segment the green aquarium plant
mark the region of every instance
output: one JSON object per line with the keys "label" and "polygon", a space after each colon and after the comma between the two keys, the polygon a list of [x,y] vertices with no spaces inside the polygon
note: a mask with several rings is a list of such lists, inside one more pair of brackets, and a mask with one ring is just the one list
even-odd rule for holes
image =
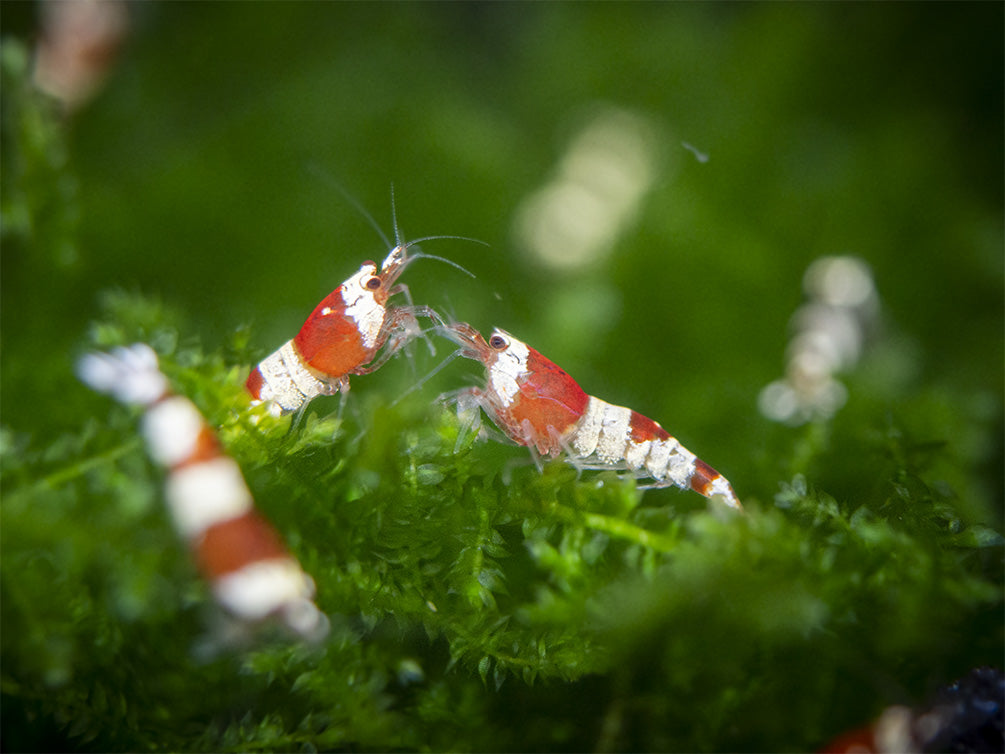
{"label": "green aquarium plant", "polygon": [[136,412],[94,397],[94,414],[105,414],[43,449],[13,432],[4,433],[4,708],[22,717],[14,742],[104,749],[397,748],[463,749],[584,748],[719,749],[809,746],[873,713],[892,685],[921,688],[992,655],[999,641],[1001,592],[993,564],[1002,540],[993,530],[961,521],[947,490],[930,477],[931,449],[908,439],[894,423],[872,442],[884,495],[840,502],[796,475],[768,501],[750,500],[745,514],[703,506],[699,497],[652,507],[632,483],[609,473],[583,477],[559,461],[539,471],[506,446],[457,439],[461,426],[452,413],[417,397],[390,408],[384,398],[353,393],[358,419],[309,412],[299,423],[248,410],[235,357],[248,354],[240,334],[218,353],[180,344],[161,307],[134,296],[108,296],[109,316],[91,330],[96,345],[106,347],[141,336],[162,347],[161,360],[176,389],[196,401],[244,472],[260,510],[273,522],[317,584],[318,604],[332,619],[331,636],[315,647],[263,630],[252,643],[204,652],[214,627],[212,600],[174,534],[162,504],[164,473],[149,461],[136,433]]}

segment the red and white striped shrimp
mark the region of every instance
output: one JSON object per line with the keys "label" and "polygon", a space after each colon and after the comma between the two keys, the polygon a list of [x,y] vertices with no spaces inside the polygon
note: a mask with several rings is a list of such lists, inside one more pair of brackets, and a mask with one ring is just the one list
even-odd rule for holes
{"label": "red and white striped shrimp", "polygon": [[616,406],[589,395],[562,369],[531,347],[502,330],[495,328],[487,342],[470,324],[456,323],[444,328],[449,337],[461,345],[460,355],[482,362],[488,375],[485,388],[468,388],[452,395],[461,414],[481,408],[508,438],[543,456],[558,456],[564,452],[570,463],[582,469],[625,469],[637,478],[649,477],[655,481],[649,487],[675,486],[693,490],[707,497],[721,496],[729,507],[743,509],[728,480],[685,448],[656,422],[626,407]]}
{"label": "red and white striped shrimp", "polygon": [[408,254],[408,249],[418,243],[436,238],[462,238],[458,236],[435,236],[395,245],[379,268],[370,260],[320,302],[295,336],[252,370],[246,382],[246,388],[256,402],[271,401],[271,412],[280,415],[296,411],[315,397],[349,391],[349,375],[363,375],[375,371],[410,340],[422,335],[416,317],[426,317],[439,324],[443,321],[434,310],[427,306],[408,304],[403,306],[388,305],[389,298],[401,293],[409,300],[407,285],[394,283],[409,264],[419,258],[437,259],[469,273],[458,265],[441,257],[420,253]]}
{"label": "red and white striped shrimp", "polygon": [[87,353],[78,363],[77,373],[84,383],[121,401],[145,409],[141,427],[151,458],[168,469],[165,493],[167,506],[179,533],[189,545],[201,574],[206,578],[218,603],[237,620],[251,625],[276,615],[290,630],[312,641],[327,635],[328,619],[313,603],[315,583],[286,548],[279,534],[254,507],[253,500],[236,462],[225,454],[215,436],[191,400],[172,393],[152,348],[140,343],[110,353]]}

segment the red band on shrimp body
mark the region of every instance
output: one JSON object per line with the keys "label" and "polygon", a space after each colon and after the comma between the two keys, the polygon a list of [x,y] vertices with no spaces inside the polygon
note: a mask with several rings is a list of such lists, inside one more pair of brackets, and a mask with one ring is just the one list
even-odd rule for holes
{"label": "red band on shrimp body", "polygon": [[670,437],[669,433],[653,420],[633,410],[631,412],[629,425],[630,429],[630,438],[632,442],[639,443],[656,440],[661,441],[669,439]]}
{"label": "red band on shrimp body", "polygon": [[532,348],[528,348],[528,375],[521,384],[521,393],[528,397],[539,400],[546,400],[559,405],[574,417],[573,421],[577,420],[586,409],[589,397],[573,378],[556,364],[548,359]]}
{"label": "red band on shrimp body", "polygon": [[246,380],[245,387],[248,393],[256,400],[261,400],[261,391],[264,381],[260,369],[256,366],[251,372]]}
{"label": "red band on shrimp body", "polygon": [[220,457],[224,455],[223,451],[218,439],[208,426],[203,426],[196,438],[191,452],[188,457],[173,466],[171,470],[177,470],[184,467],[200,463]]}
{"label": "red band on shrimp body", "polygon": [[364,347],[361,335],[355,322],[346,316],[342,292],[341,287],[332,292],[315,308],[293,340],[294,346],[304,364],[317,373],[334,377],[340,377],[370,360],[373,354],[372,350]]}
{"label": "red band on shrimp body", "polygon": [[700,459],[695,459],[695,467],[689,481],[692,489],[702,495],[707,496],[712,492],[712,485],[716,479],[721,478],[721,474],[714,469],[705,462]]}
{"label": "red band on shrimp body", "polygon": [[198,566],[207,579],[212,580],[241,569],[250,564],[266,560],[289,557],[288,553],[277,533],[260,514],[252,510],[240,516],[210,526],[194,544],[195,554]]}
{"label": "red band on shrimp body", "polygon": [[512,405],[512,413],[518,424],[524,420],[529,420],[538,436],[539,446],[542,441],[547,445],[550,434],[549,427],[562,435],[577,423],[587,408],[589,397],[570,375],[534,349],[528,347],[527,375],[519,381],[519,391]]}

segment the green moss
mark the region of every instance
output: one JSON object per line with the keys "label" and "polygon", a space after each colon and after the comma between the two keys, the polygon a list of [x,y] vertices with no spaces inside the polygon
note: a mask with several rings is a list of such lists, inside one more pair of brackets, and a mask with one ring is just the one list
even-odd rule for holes
{"label": "green moss", "polygon": [[[391,409],[378,397],[352,392],[357,417],[342,421],[311,410],[299,424],[245,409],[240,369],[196,347],[169,346],[162,367],[217,425],[229,452],[240,462],[258,501],[317,582],[319,606],[333,617],[332,636],[314,649],[278,642],[232,651],[203,665],[192,652],[208,625],[208,599],[160,507],[162,473],[147,462],[128,409],[104,405],[110,417],[43,449],[9,430],[4,436],[4,694],[34,719],[58,726],[66,746],[121,749],[454,748],[585,747],[604,734],[615,748],[699,749],[805,747],[833,732],[836,719],[852,724],[877,711],[892,686],[915,690],[993,656],[1001,641],[1001,585],[994,568],[1003,539],[987,527],[965,525],[926,475],[933,454],[887,427],[888,496],[841,503],[796,478],[771,501],[752,502],[746,515],[703,509],[700,498],[681,498],[682,511],[649,505],[632,484],[608,475],[583,477],[562,463],[506,469],[523,451],[472,441],[455,451],[460,426],[450,412],[415,395]],[[107,320],[92,329],[103,346],[140,330],[165,345],[179,342],[157,323],[164,311],[140,298],[115,296]],[[538,685],[562,699],[603,678],[599,700],[560,712],[549,706],[521,713],[542,738],[526,739],[503,702],[535,698]],[[240,335],[223,351],[240,352]]]}

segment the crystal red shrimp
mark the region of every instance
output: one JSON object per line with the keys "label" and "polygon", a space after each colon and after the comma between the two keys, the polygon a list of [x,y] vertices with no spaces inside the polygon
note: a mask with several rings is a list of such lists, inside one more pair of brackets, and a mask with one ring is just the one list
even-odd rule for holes
{"label": "crystal red shrimp", "polygon": [[508,438],[543,456],[557,456],[564,453],[571,464],[584,469],[625,469],[637,478],[648,477],[655,480],[651,487],[676,486],[683,489],[691,489],[706,497],[721,496],[730,507],[743,509],[728,480],[685,448],[656,422],[626,407],[616,406],[589,395],[562,369],[531,347],[502,330],[495,328],[487,342],[470,324],[456,323],[444,328],[450,338],[461,345],[460,355],[481,362],[488,373],[485,388],[468,388],[452,395],[461,412],[480,407]]}
{"label": "crystal red shrimp", "polygon": [[414,305],[394,306],[388,304],[388,298],[400,293],[407,295],[407,286],[394,283],[410,262],[422,257],[443,259],[422,254],[407,255],[408,248],[419,241],[394,246],[379,268],[370,260],[319,303],[294,337],[252,369],[245,386],[255,402],[271,401],[274,414],[286,414],[297,410],[315,397],[349,390],[349,376],[367,374],[379,368],[408,341],[422,334],[416,317],[427,317],[438,323],[442,321],[431,307]]}
{"label": "crystal red shrimp", "polygon": [[327,635],[329,621],[313,602],[314,582],[285,546],[279,534],[256,509],[237,463],[226,454],[194,404],[171,391],[166,377],[160,371],[156,355],[148,345],[140,343],[110,353],[87,353],[78,363],[77,373],[86,384],[127,404],[139,406],[145,410],[141,428],[151,457],[168,470],[165,486],[166,505],[181,536],[188,542],[199,570],[210,585],[217,603],[239,621],[250,625],[276,615],[290,630],[312,641]]}

